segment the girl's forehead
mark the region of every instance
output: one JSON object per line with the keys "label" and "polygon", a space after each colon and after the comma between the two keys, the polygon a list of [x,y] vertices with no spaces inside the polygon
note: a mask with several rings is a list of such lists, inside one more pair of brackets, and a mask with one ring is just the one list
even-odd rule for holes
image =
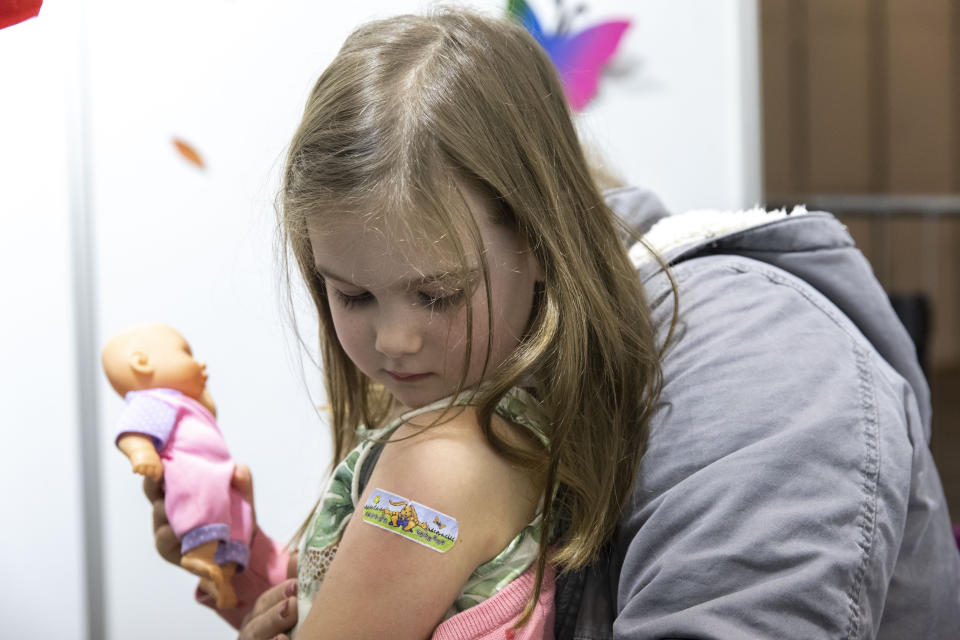
{"label": "girl's forehead", "polygon": [[[307,227],[316,267],[321,274],[342,281],[364,286],[381,286],[398,282],[413,282],[424,279],[439,279],[443,276],[458,277],[479,266],[479,251],[482,250],[468,234],[460,234],[459,244],[453,240],[453,232],[421,226],[391,225],[375,218],[352,217],[331,221],[318,217],[307,221]],[[476,241],[483,242],[479,236]]]}
{"label": "girl's forehead", "polygon": [[308,215],[306,220],[312,239],[314,234],[373,235],[381,234],[392,240],[399,248],[428,246],[446,249],[445,245],[456,246],[450,236],[457,238],[465,246],[472,244],[466,241],[478,231],[485,236],[484,229],[497,219],[494,203],[490,198],[481,195],[480,190],[457,180],[438,186],[428,194],[417,195],[411,191],[395,192],[387,188],[372,188],[370,194],[360,199],[345,200],[339,203],[332,202]]}

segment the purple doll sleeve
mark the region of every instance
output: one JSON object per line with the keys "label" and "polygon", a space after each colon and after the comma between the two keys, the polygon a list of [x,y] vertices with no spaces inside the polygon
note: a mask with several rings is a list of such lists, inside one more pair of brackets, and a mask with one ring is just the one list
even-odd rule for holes
{"label": "purple doll sleeve", "polygon": [[117,428],[115,442],[125,433],[137,433],[151,436],[158,451],[165,445],[176,422],[178,408],[158,398],[145,392],[132,391],[125,396],[127,404],[126,408],[121,417]]}

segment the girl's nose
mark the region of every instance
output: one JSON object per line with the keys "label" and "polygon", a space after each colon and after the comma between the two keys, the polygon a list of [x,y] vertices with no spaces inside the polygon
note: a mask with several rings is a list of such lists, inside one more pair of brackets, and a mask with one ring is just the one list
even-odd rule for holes
{"label": "girl's nose", "polygon": [[423,345],[422,335],[416,326],[400,321],[393,322],[382,322],[377,331],[375,348],[379,353],[391,358],[397,358],[419,352]]}

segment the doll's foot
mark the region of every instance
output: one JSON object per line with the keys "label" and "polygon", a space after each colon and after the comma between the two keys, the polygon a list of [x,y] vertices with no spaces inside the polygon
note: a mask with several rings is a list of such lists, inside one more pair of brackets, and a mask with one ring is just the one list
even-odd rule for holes
{"label": "doll's foot", "polygon": [[231,609],[237,607],[237,598],[231,585],[226,584],[223,591],[217,594],[216,599],[216,607],[219,609]]}
{"label": "doll's foot", "polygon": [[180,565],[188,571],[213,584],[218,585],[223,582],[223,574],[219,565],[215,562],[214,557],[218,544],[218,540],[212,540],[190,550],[181,557]]}
{"label": "doll's foot", "polygon": [[217,583],[210,579],[206,578],[201,578],[199,586],[201,591],[214,598],[217,609],[227,609],[237,607],[237,598],[231,582],[236,570],[236,564],[230,563],[221,566],[223,580],[222,584]]}
{"label": "doll's foot", "polygon": [[232,586],[229,582],[218,584],[205,580],[201,580],[201,589],[209,594],[215,600],[215,604],[218,609],[229,609],[237,606],[237,598]]}
{"label": "doll's foot", "polygon": [[229,609],[237,606],[237,597],[232,586],[231,582],[236,570],[236,565],[232,563],[221,566],[223,580],[221,584],[215,585],[216,592],[213,594],[216,600],[216,605],[218,609]]}

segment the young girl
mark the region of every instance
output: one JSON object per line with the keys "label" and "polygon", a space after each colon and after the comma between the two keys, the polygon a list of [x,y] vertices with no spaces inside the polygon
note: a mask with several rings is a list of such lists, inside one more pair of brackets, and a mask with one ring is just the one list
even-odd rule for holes
{"label": "young girl", "polygon": [[[315,85],[288,153],[280,208],[282,233],[316,306],[338,466],[303,530],[298,563],[298,639],[359,637],[423,638],[437,630],[448,637],[521,630],[528,637],[552,637],[552,572],[582,567],[594,559],[613,532],[643,450],[644,427],[659,384],[657,348],[640,284],[622,244],[621,231],[590,176],[558,77],[548,57],[521,25],[456,11],[426,17],[400,16],[357,28]],[[374,454],[379,456],[362,488],[359,471]],[[258,541],[255,537],[249,571],[256,574]]]}
{"label": "young girl", "polygon": [[[297,623],[296,638],[552,637],[552,602],[561,638],[758,637],[956,637],[960,630],[960,568],[929,449],[929,405],[914,349],[845,229],[827,213],[668,216],[646,235],[675,272],[676,281],[640,246],[635,269],[623,247],[615,217],[590,176],[553,66],[529,35],[518,25],[462,13],[375,21],[356,30],[317,82],[289,151],[280,206],[283,236],[316,305],[338,466],[302,533],[297,569],[288,574],[286,551],[255,529],[248,568],[232,580],[241,604],[230,617],[244,640],[274,637]],[[628,215],[636,192],[606,194]],[[156,538],[161,549],[174,548],[160,521]],[[236,484],[249,491],[249,475],[241,472]],[[551,598],[553,568],[561,577]]]}
{"label": "young girl", "polygon": [[[281,206],[284,236],[317,307],[338,467],[307,527],[299,558],[299,638],[363,637],[388,628],[390,638],[423,638],[442,622],[494,596],[529,568],[534,578],[523,623],[527,621],[541,593],[547,562],[566,570],[586,565],[610,538],[643,449],[644,426],[659,383],[657,351],[641,287],[622,245],[620,231],[588,171],[559,81],[550,60],[519,24],[461,13],[441,13],[431,17],[404,16],[367,24],[353,33],[315,85],[288,154]],[[372,522],[415,503],[421,532],[457,529],[456,539],[441,554],[398,534]],[[354,479],[373,444],[387,441],[362,493]],[[561,532],[557,525],[561,512],[570,524]]]}

